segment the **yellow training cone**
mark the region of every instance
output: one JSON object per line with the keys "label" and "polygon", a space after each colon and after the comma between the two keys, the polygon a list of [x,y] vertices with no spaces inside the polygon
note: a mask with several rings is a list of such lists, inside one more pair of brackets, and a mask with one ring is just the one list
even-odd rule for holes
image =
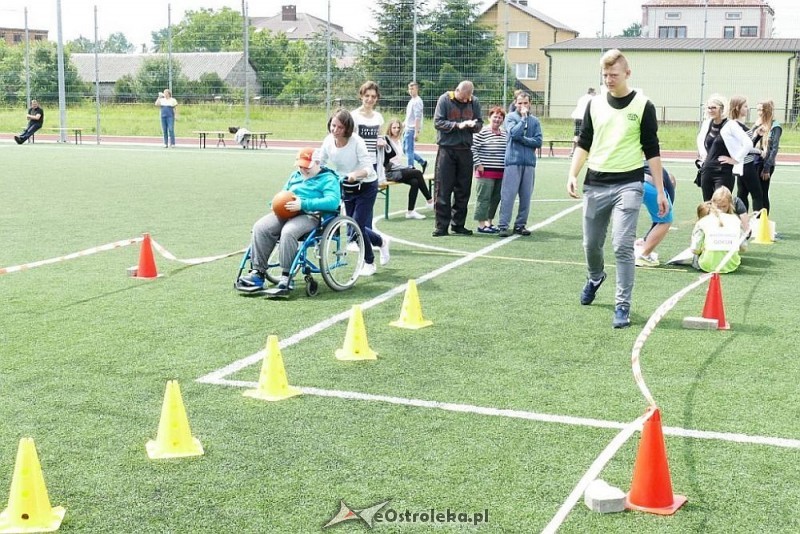
{"label": "yellow training cone", "polygon": [[48,495],[33,438],[22,438],[19,444],[15,467],[10,490],[7,508],[0,515],[0,533],[19,533],[50,532],[58,530],[64,517],[66,510],[62,507],[52,508]]}
{"label": "yellow training cone", "polygon": [[402,306],[399,320],[391,322],[390,325],[395,327],[415,330],[432,325],[432,321],[423,319],[418,293],[415,281],[412,278],[408,283]]}
{"label": "yellow training cone", "polygon": [[176,458],[203,455],[204,451],[200,441],[192,436],[178,381],[172,380],[167,383],[160,421],[156,440],[148,441],[146,445],[147,453],[150,459]]}
{"label": "yellow training cone", "polygon": [[297,388],[289,386],[279,345],[277,336],[270,335],[267,342],[266,353],[263,362],[259,379],[258,388],[245,391],[242,395],[258,399],[270,401],[278,401],[302,394],[302,392]]}
{"label": "yellow training cone", "polygon": [[364,322],[360,306],[356,305],[352,309],[352,313],[347,327],[344,344],[343,348],[336,350],[335,355],[338,360],[346,361],[365,360],[377,360],[377,353],[369,348],[367,338]]}
{"label": "yellow training cone", "polygon": [[751,242],[755,244],[773,244],[773,231],[771,228],[771,224],[768,218],[768,213],[766,209],[762,209],[758,218],[754,234],[755,234],[755,238]]}

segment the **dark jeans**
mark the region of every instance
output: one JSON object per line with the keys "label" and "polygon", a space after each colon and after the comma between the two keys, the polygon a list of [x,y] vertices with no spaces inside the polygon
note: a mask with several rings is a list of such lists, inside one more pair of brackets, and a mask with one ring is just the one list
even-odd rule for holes
{"label": "dark jeans", "polygon": [[723,185],[733,192],[735,181],[732,171],[732,165],[704,165],[701,169],[701,188],[704,202],[710,201],[715,190]]}
{"label": "dark jeans", "polygon": [[387,178],[393,181],[410,185],[408,196],[407,211],[415,210],[416,201],[419,193],[421,191],[426,200],[431,200],[431,194],[428,188],[421,171],[414,168],[404,168],[387,172]]}
{"label": "dark jeans", "polygon": [[[759,177],[763,201],[763,207],[767,209],[768,213],[771,214],[769,195],[769,189],[771,180],[774,170],[775,166],[764,166],[763,169],[759,169]],[[771,179],[765,180],[761,180],[760,174],[764,171],[768,171]]]}
{"label": "dark jeans", "polygon": [[354,219],[358,224],[364,236],[365,242],[365,262],[371,265],[374,261],[374,254],[371,246],[381,246],[383,243],[381,236],[369,228],[367,224],[372,222],[374,206],[378,191],[378,185],[377,181],[361,183],[359,188],[344,188],[344,199],[346,214]]}
{"label": "dark jeans", "polygon": [[764,206],[761,182],[760,174],[761,166],[751,161],[751,163],[744,164],[743,174],[737,177],[737,197],[744,203],[745,207],[749,209],[749,197],[752,196],[753,202],[753,211],[760,211]]}
{"label": "dark jeans", "polygon": [[39,130],[42,126],[42,124],[36,123],[29,123],[25,130],[18,136],[23,142],[35,134],[35,132]]}
{"label": "dark jeans", "polygon": [[436,228],[443,231],[447,231],[449,225],[456,227],[464,227],[471,193],[473,169],[473,160],[472,153],[469,147],[440,147],[437,152],[435,177],[436,207]]}

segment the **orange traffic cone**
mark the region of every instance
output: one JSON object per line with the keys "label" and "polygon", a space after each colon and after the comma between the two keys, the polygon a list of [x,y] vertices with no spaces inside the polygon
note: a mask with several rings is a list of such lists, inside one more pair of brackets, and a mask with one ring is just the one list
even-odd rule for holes
{"label": "orange traffic cone", "polygon": [[719,273],[713,273],[710,280],[705,303],[701,317],[708,319],[716,319],[718,322],[718,329],[729,330],[731,325],[726,321],[721,288]]}
{"label": "orange traffic cone", "polygon": [[632,478],[631,489],[626,498],[626,509],[637,510],[662,515],[671,515],[688,500],[685,496],[675,495],[673,493],[661,423],[660,411],[656,407],[653,415],[645,422]]}
{"label": "orange traffic cone", "polygon": [[137,278],[150,279],[158,277],[158,274],[153,254],[151,240],[149,233],[145,233],[143,236],[142,246],[141,246],[138,266],[135,277]]}

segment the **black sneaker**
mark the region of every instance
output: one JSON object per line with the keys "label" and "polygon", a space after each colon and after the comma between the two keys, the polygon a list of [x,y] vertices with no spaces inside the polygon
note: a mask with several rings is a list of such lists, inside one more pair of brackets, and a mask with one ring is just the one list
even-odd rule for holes
{"label": "black sneaker", "polygon": [[473,231],[464,227],[465,226],[451,226],[451,232],[454,234],[460,235],[469,236],[473,235]]}
{"label": "black sneaker", "polygon": [[514,228],[514,233],[517,234],[524,236],[530,236],[531,232],[524,226],[518,226]]}
{"label": "black sneaker", "polygon": [[588,279],[581,293],[580,298],[580,303],[583,305],[588,305],[592,303],[595,299],[596,293],[606,278],[606,274],[604,272],[602,276],[599,281],[595,281]]}
{"label": "black sneaker", "polygon": [[421,165],[422,169],[421,171],[423,175],[425,174],[427,167],[428,163],[427,161],[423,161]]}
{"label": "black sneaker", "polygon": [[18,136],[16,136],[15,134],[14,139],[16,143],[21,145],[24,141]]}
{"label": "black sneaker", "polygon": [[629,327],[631,324],[630,317],[630,313],[629,309],[622,306],[617,306],[615,310],[614,318],[612,322],[613,328],[617,329]]}
{"label": "black sneaker", "polygon": [[432,236],[435,237],[439,237],[446,236],[450,235],[446,229],[441,229],[437,228],[432,232]]}
{"label": "black sneaker", "polygon": [[512,230],[506,227],[505,228],[501,227],[497,235],[502,238],[509,237],[513,234]]}

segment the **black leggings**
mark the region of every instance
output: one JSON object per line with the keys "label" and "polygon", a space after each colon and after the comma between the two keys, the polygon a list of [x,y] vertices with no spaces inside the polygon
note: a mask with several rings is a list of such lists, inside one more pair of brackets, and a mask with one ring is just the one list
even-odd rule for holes
{"label": "black leggings", "polygon": [[732,173],[733,165],[712,165],[701,167],[701,188],[704,202],[710,201],[715,190],[723,185],[733,192],[735,181]]}
{"label": "black leggings", "polygon": [[753,212],[760,211],[764,206],[760,174],[761,166],[752,162],[744,164],[743,174],[737,177],[737,197],[744,203],[745,207],[749,209],[749,196],[752,196],[753,202]]}
{"label": "black leggings", "polygon": [[[771,214],[769,195],[769,189],[772,175],[774,171],[775,166],[764,166],[761,172],[758,173],[761,189],[763,201],[763,207],[767,209],[768,213]],[[768,171],[770,179],[766,180],[762,180],[760,176],[763,171]]]}
{"label": "black leggings", "polygon": [[388,172],[391,178],[399,177],[398,179],[392,180],[401,183],[408,184],[410,187],[408,195],[407,211],[411,211],[415,209],[416,202],[418,194],[421,191],[426,200],[430,201],[431,195],[421,171],[415,168],[404,168]]}

